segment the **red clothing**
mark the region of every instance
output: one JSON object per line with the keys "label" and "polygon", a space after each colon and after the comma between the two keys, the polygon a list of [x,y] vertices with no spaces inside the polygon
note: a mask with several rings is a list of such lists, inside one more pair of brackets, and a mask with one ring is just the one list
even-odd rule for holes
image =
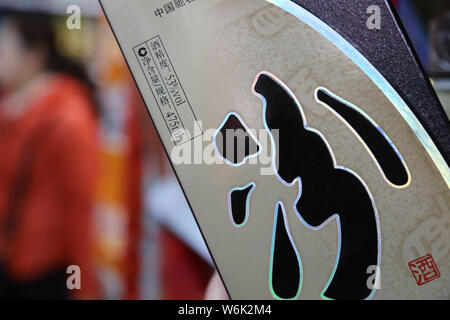
{"label": "red clothing", "polygon": [[124,263],[124,271],[125,287],[124,298],[128,300],[136,300],[139,296],[139,286],[140,262],[139,249],[141,233],[141,216],[142,208],[140,186],[141,188],[141,178],[142,172],[140,155],[142,144],[138,120],[139,120],[138,113],[139,108],[145,108],[137,90],[130,78],[132,85],[130,97],[128,105],[129,114],[128,115],[126,132],[128,137],[129,151],[126,163],[126,204],[128,212],[128,239],[126,257]]}
{"label": "red clothing", "polygon": [[169,231],[163,229],[160,235],[161,243],[161,260],[160,265],[161,273],[161,299],[166,300],[200,300],[204,299],[205,294],[208,283],[213,273],[213,269],[204,259],[199,256]]}
{"label": "red clothing", "polygon": [[[10,199],[11,187],[18,173],[20,160],[32,135],[42,136],[31,163],[31,173],[28,179],[28,191],[20,197],[22,202],[19,222],[10,242],[0,244],[0,260],[6,260],[6,266],[10,275],[20,281],[32,280],[57,268],[66,268],[70,265],[78,265],[81,270],[81,290],[72,291],[77,295],[90,297],[95,294],[96,289],[91,258],[91,217],[97,165],[96,124],[87,92],[83,85],[69,77],[58,75],[45,80],[45,85],[41,86],[39,92],[26,100],[29,106],[22,116],[13,120],[2,112],[4,106],[0,100],[0,230],[2,233],[5,220],[7,203]],[[5,259],[5,251],[10,252]]]}

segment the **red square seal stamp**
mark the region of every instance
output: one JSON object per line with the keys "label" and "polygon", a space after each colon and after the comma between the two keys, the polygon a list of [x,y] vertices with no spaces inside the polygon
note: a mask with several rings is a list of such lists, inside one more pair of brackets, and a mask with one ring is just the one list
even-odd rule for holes
{"label": "red square seal stamp", "polygon": [[440,273],[434,260],[431,254],[427,254],[427,255],[412,261],[408,263],[410,269],[418,285],[420,286],[430,282],[440,277]]}

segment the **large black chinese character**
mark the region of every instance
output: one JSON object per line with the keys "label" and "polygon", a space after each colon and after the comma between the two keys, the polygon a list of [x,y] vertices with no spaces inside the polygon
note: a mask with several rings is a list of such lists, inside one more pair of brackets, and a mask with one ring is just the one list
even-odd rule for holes
{"label": "large black chinese character", "polygon": [[293,183],[297,178],[301,178],[301,196],[296,204],[297,212],[305,224],[313,228],[318,228],[327,222],[332,216],[337,215],[340,232],[340,250],[336,270],[328,287],[324,293],[325,297],[335,299],[363,299],[368,297],[372,291],[367,285],[367,271],[369,266],[378,265],[378,236],[376,212],[369,193],[364,184],[353,172],[335,165],[332,155],[323,137],[317,132],[308,128],[296,100],[290,94],[280,83],[268,74],[263,73],[256,79],[254,91],[264,97],[266,102],[264,111],[267,128],[271,130],[279,130],[279,143],[277,156],[279,177],[287,183]]}

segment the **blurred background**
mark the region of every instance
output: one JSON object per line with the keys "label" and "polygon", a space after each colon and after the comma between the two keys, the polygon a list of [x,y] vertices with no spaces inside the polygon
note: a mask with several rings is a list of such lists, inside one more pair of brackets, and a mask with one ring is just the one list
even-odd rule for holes
{"label": "blurred background", "polygon": [[[119,49],[97,2],[93,0],[0,0],[0,182],[0,298],[202,299],[214,270],[211,259]],[[446,110],[450,113],[450,2],[446,0],[396,0],[395,4],[417,52],[431,79]],[[68,264],[81,267],[82,290],[65,291]],[[68,7],[76,4],[81,10],[81,28],[68,29]]]}

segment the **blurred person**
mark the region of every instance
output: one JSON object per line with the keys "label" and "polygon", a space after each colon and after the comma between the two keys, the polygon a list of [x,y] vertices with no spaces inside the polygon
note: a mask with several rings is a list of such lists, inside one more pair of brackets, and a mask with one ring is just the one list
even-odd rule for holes
{"label": "blurred person", "polygon": [[[0,299],[44,299],[95,298],[97,293],[91,257],[91,217],[97,167],[96,122],[93,87],[81,67],[60,55],[55,44],[55,37],[48,15],[9,11],[4,13],[0,25],[0,124]],[[70,280],[67,267],[77,265],[81,271],[81,290],[68,290],[68,281],[75,285],[77,279]]]}

